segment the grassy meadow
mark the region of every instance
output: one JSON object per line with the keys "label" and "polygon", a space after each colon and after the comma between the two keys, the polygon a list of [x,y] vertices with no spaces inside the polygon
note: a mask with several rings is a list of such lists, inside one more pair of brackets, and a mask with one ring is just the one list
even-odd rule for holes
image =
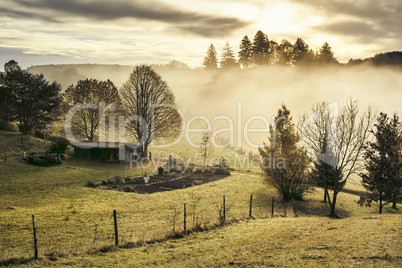
{"label": "grassy meadow", "polygon": [[[353,265],[364,267],[400,267],[402,263],[402,219],[401,210],[384,209],[383,215],[377,215],[377,206],[360,208],[356,203],[356,193],[362,190],[355,176],[348,184],[345,192],[339,193],[337,209],[340,219],[328,219],[329,209],[321,200],[323,193],[318,189],[309,194],[304,202],[295,202],[297,217],[289,206],[285,217],[282,203],[275,202],[275,216],[271,217],[271,199],[280,200],[274,189],[265,183],[258,170],[246,168],[232,172],[231,176],[221,180],[184,189],[144,195],[85,187],[88,181],[99,183],[117,176],[124,178],[141,176],[154,169],[129,168],[129,164],[119,164],[88,160],[79,160],[69,156],[61,166],[43,167],[29,165],[22,158],[23,153],[19,144],[19,133],[0,131],[0,264],[16,264],[37,267],[49,266],[136,267],[149,266],[184,267],[233,266],[237,267],[270,266],[314,266],[341,267]],[[154,157],[167,156],[172,153],[187,159],[194,155],[194,149],[181,142],[172,148],[152,150]],[[169,234],[183,232],[183,203],[187,203],[187,225],[189,229],[204,229],[204,232],[195,232],[178,239],[165,239]],[[32,214],[35,214],[38,231],[39,259],[23,262],[33,256]],[[218,226],[220,208],[223,194],[226,199],[228,225]],[[120,247],[114,247],[113,209],[117,211]],[[226,149],[214,152],[213,157],[226,157],[234,164],[234,150]],[[32,150],[41,151],[48,145],[44,141],[32,138]],[[250,194],[253,194],[253,219],[248,219]],[[6,153],[7,161],[3,160]]]}

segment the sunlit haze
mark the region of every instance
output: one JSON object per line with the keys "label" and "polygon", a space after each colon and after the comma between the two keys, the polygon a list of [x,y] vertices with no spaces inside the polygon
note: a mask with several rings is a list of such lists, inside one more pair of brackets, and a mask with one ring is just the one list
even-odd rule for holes
{"label": "sunlit haze", "polygon": [[345,62],[352,58],[364,58],[374,56],[376,53],[399,50],[402,44],[400,33],[402,3],[398,0],[377,1],[371,0],[358,1],[348,0],[327,1],[310,0],[306,1],[294,0],[248,0],[240,1],[218,0],[173,1],[161,0],[140,1],[124,0],[111,1],[75,0],[62,1],[42,0],[1,0],[0,54],[2,63],[14,58],[24,68],[34,65],[72,63],[106,63],[134,65],[140,63],[166,63],[173,59],[184,62],[191,67],[200,67],[208,45],[213,43],[219,52],[227,40],[237,52],[241,38],[247,34],[251,39],[258,30],[262,30],[269,38],[278,42],[285,38],[293,44],[297,37],[301,37],[315,50],[325,42],[330,44],[338,61]]}

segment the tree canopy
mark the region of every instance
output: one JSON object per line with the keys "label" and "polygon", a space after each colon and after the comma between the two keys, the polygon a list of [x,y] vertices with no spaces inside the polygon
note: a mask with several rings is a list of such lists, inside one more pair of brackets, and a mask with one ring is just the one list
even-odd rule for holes
{"label": "tree canopy", "polygon": [[122,101],[122,107],[127,117],[131,118],[127,125],[137,144],[139,154],[142,158],[147,156],[148,146],[155,138],[164,137],[171,135],[175,135],[181,126],[181,117],[176,108],[175,97],[172,91],[167,84],[157,72],[147,65],[140,65],[135,67],[129,77],[120,90]]}
{"label": "tree canopy", "polygon": [[4,65],[4,72],[0,72],[0,117],[6,120],[19,122],[20,131],[24,134],[30,133],[35,129],[41,129],[52,120],[51,112],[59,107],[61,99],[60,94],[61,86],[55,82],[50,83],[44,78],[43,74],[33,74],[25,70],[21,69],[16,61],[12,60]]}
{"label": "tree canopy", "polygon": [[[85,138],[89,141],[93,141],[95,138],[99,129],[99,123],[104,122],[105,118],[100,118],[108,114],[113,114],[112,112],[120,108],[120,103],[121,103],[118,91],[113,82],[109,80],[105,81],[99,81],[95,79],[85,79],[83,80],[79,80],[75,86],[73,85],[69,86],[63,95],[63,103],[65,110],[69,110],[75,106],[85,104],[92,105],[92,107],[84,107],[78,110],[72,119],[72,124],[73,132]],[[106,107],[111,104],[116,105],[111,109],[106,109]]]}

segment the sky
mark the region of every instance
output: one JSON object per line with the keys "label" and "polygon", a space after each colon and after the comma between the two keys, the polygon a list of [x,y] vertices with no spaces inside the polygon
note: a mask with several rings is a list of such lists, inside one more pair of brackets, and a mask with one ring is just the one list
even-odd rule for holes
{"label": "sky", "polygon": [[161,0],[61,0],[0,0],[0,65],[14,58],[23,68],[35,65],[76,63],[95,63],[133,65],[142,63],[163,64],[175,59],[184,62],[193,68],[201,66],[208,47],[212,42],[215,46],[219,57],[224,44],[227,40],[237,53],[242,38],[247,34],[251,40],[257,31],[261,30],[268,35],[269,39],[279,42],[285,38],[292,43],[300,36],[315,50],[325,42],[328,42],[339,61],[346,62],[351,58],[364,58],[373,56],[377,53],[402,50],[402,1],[398,0],[241,0],[179,0],[175,1]]}

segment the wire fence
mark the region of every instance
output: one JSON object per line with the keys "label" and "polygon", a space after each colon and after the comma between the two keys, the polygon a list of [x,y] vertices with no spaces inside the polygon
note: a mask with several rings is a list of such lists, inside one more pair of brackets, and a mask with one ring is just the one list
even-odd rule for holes
{"label": "wire fence", "polygon": [[[287,211],[282,202],[278,202],[274,198],[261,195],[250,195],[250,198],[243,198],[227,196],[216,197],[216,203],[209,199],[195,198],[185,203],[180,202],[136,209],[118,208],[114,211],[98,209],[90,212],[79,212],[66,214],[62,213],[39,213],[21,218],[11,217],[0,217],[0,231],[1,235],[0,248],[0,262],[14,258],[49,257],[68,254],[79,254],[95,250],[101,250],[104,246],[121,245],[129,243],[139,244],[166,239],[174,235],[184,235],[188,232],[206,229],[237,220],[256,217],[261,218],[271,217],[279,215],[297,216],[296,207],[288,206]],[[35,246],[38,250],[37,256],[35,252]],[[34,234],[36,234],[37,242],[36,244]]]}

